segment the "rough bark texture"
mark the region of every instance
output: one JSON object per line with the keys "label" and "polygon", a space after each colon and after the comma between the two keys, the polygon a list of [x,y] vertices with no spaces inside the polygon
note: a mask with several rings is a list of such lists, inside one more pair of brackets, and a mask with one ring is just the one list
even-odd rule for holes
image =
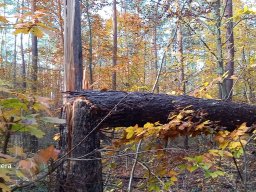
{"label": "rough bark texture", "polygon": [[[251,126],[256,120],[256,106],[213,100],[196,98],[188,96],[174,96],[163,94],[141,93],[131,93],[115,91],[102,92],[96,91],[82,91],[78,92],[70,92],[67,97],[62,118],[67,118],[66,126],[61,128],[61,137],[60,144],[62,151],[66,153],[71,150],[74,146],[78,146],[69,154],[69,158],[62,167],[62,169],[58,175],[60,175],[60,187],[59,191],[90,192],[103,192],[102,179],[102,169],[100,160],[86,161],[78,161],[73,158],[78,158],[86,155],[86,159],[93,158],[91,159],[99,158],[100,154],[94,151],[100,147],[100,139],[98,135],[98,131],[94,130],[100,121],[103,123],[97,128],[112,127],[122,127],[133,126],[137,124],[141,126],[148,122],[156,122],[167,123],[170,112],[176,111],[189,106],[193,109],[207,113],[206,118],[212,121],[219,121],[219,125],[231,131],[246,121]],[[102,121],[103,117],[106,120]]]}
{"label": "rough bark texture", "polygon": [[175,96],[164,94],[140,93],[132,93],[113,91],[104,92],[94,91],[84,91],[80,92],[74,92],[70,93],[70,97],[79,96],[93,104],[93,110],[98,119],[102,118],[122,99],[124,100],[118,105],[110,116],[102,123],[102,127],[129,126],[137,124],[142,125],[148,122],[155,122],[159,121],[162,123],[166,123],[170,112],[190,106],[195,110],[201,110],[209,115],[205,117],[212,121],[219,121],[219,125],[229,130],[233,130],[239,125],[246,121],[251,126],[256,120],[256,106],[238,103],[215,100],[196,98],[189,96]]}
{"label": "rough bark texture", "polygon": [[[217,66],[217,70],[219,77],[222,77],[224,73],[223,60],[223,55],[221,33],[221,28],[222,22],[221,13],[220,8],[221,10],[221,4],[220,0],[217,0],[214,5],[214,12],[215,24],[215,28],[216,34],[215,32],[216,38],[216,48]],[[225,84],[220,82],[219,83],[219,99],[225,99],[227,95],[226,90]]]}
{"label": "rough bark texture", "polygon": [[117,11],[116,4],[117,4],[116,0],[113,0],[113,48],[112,63],[113,61],[112,66],[113,66],[112,79],[112,89],[115,90],[117,89],[117,76],[115,66],[116,68],[117,62]]}
{"label": "rough bark texture", "polygon": [[234,75],[234,64],[235,46],[234,42],[233,25],[233,4],[232,0],[226,0],[224,1],[226,5],[225,16],[227,19],[228,20],[226,25],[227,29],[226,35],[227,41],[227,59],[228,61],[226,65],[225,70],[228,71],[228,76],[226,80],[225,78],[225,85],[227,94],[226,99],[227,100],[232,100],[233,90],[233,80],[230,76]]}
{"label": "rough bark texture", "polygon": [[[72,152],[68,157],[71,158],[78,158],[86,155],[86,158],[92,158],[92,159],[101,157],[99,152],[92,152],[96,149],[100,149],[100,140],[96,131],[89,134],[93,129],[99,121],[98,117],[94,114],[93,105],[85,100],[78,99],[73,102],[69,103],[68,101],[65,107],[65,112],[63,113],[67,120],[67,125],[61,129],[61,140],[60,145],[63,151],[67,152],[71,150],[74,146],[79,145]],[[99,192],[103,191],[102,178],[102,169],[100,160],[88,161],[75,161],[69,160],[64,163],[60,172],[60,186],[59,191],[72,192]],[[89,136],[80,145],[79,143],[85,136]]]}
{"label": "rough bark texture", "polygon": [[[31,87],[33,93],[36,93],[37,89],[38,70],[38,43],[37,36],[36,36],[32,34],[31,36],[32,40],[32,45],[31,43],[32,49],[32,65],[31,78],[32,82]],[[33,14],[36,10],[36,2],[38,1],[34,0],[32,2],[32,12]]]}
{"label": "rough bark texture", "polygon": [[[32,83],[31,85],[31,89],[33,94],[35,94],[37,93],[38,69],[38,41],[37,36],[36,36],[32,34],[31,36],[31,40],[32,58],[32,62],[31,79]],[[32,135],[30,137],[30,147],[29,147],[31,152],[36,152],[38,149],[38,138]],[[31,5],[32,13],[36,13],[35,12],[37,9],[37,0],[33,0]]]}

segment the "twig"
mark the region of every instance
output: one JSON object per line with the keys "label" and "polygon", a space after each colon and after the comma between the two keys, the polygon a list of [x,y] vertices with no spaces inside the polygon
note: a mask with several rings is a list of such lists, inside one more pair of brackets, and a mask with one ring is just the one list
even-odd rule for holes
{"label": "twig", "polygon": [[133,178],[135,170],[136,167],[139,154],[138,152],[139,152],[142,142],[142,139],[141,139],[138,144],[137,147],[136,152],[135,159],[131,172],[129,182],[127,191],[130,192],[132,192],[132,186]]}
{"label": "twig", "polygon": [[238,174],[242,182],[244,182],[244,180],[239,168],[237,164],[236,158],[233,156],[232,158],[236,168],[238,172]]}

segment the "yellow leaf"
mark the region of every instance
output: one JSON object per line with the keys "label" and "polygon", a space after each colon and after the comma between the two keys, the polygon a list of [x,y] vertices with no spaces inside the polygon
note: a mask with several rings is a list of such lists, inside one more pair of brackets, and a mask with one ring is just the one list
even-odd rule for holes
{"label": "yellow leaf", "polygon": [[205,94],[205,98],[209,99],[213,99],[213,97],[211,95],[207,94]]}
{"label": "yellow leaf", "polygon": [[54,135],[53,140],[56,141],[60,139],[60,133],[58,133]]}
{"label": "yellow leaf", "polygon": [[130,127],[125,130],[127,132],[126,139],[131,139],[133,137],[134,133],[134,127]]}
{"label": "yellow leaf", "polygon": [[234,149],[241,148],[242,147],[240,142],[232,142],[230,143],[229,144],[229,149]]}
{"label": "yellow leaf", "polygon": [[15,35],[22,33],[23,34],[28,34],[29,33],[29,29],[27,28],[19,28],[15,29],[16,30],[12,33]]}
{"label": "yellow leaf", "polygon": [[192,172],[196,170],[197,169],[199,168],[197,166],[193,166],[189,165],[186,167],[189,172]]}
{"label": "yellow leaf", "polygon": [[183,116],[180,112],[176,118],[181,120],[183,117]]}
{"label": "yellow leaf", "polygon": [[228,142],[225,142],[221,143],[219,147],[223,150],[224,149],[228,146],[229,143]]}
{"label": "yellow leaf", "polygon": [[251,64],[253,65],[248,66],[252,68],[256,67],[256,64]]}
{"label": "yellow leaf", "polygon": [[171,181],[176,182],[178,180],[177,177],[173,176],[171,177]]}
{"label": "yellow leaf", "polygon": [[228,77],[228,71],[226,71],[222,76],[223,80],[224,79]]}
{"label": "yellow leaf", "polygon": [[236,80],[239,78],[237,76],[233,75],[229,78],[231,79]]}
{"label": "yellow leaf", "polygon": [[196,126],[195,130],[200,130],[204,128],[208,123],[209,125],[209,120],[205,121],[202,123]]}
{"label": "yellow leaf", "polygon": [[11,192],[11,190],[6,184],[2,183],[0,183],[0,188],[2,192]]}
{"label": "yellow leaf", "polygon": [[4,23],[8,23],[9,22],[4,16],[0,16],[0,22]]}
{"label": "yellow leaf", "polygon": [[233,154],[227,151],[224,151],[224,155],[228,157],[233,157]]}
{"label": "yellow leaf", "polygon": [[42,30],[41,30],[37,27],[32,27],[32,29],[30,31],[31,33],[39,38],[42,38],[44,34],[43,34]]}
{"label": "yellow leaf", "polygon": [[5,182],[8,182],[12,181],[11,177],[9,176],[11,173],[11,169],[9,168],[10,169],[6,168],[0,168],[0,178],[3,178]]}
{"label": "yellow leaf", "polygon": [[246,123],[244,123],[240,125],[238,129],[238,130],[242,130],[240,131],[246,132],[248,130],[248,126],[247,128]]}
{"label": "yellow leaf", "polygon": [[169,171],[169,176],[175,176],[179,174],[175,171],[173,170],[172,170]]}
{"label": "yellow leaf", "polygon": [[149,123],[146,123],[143,127],[145,128],[149,128],[154,127],[154,124],[147,122]]}

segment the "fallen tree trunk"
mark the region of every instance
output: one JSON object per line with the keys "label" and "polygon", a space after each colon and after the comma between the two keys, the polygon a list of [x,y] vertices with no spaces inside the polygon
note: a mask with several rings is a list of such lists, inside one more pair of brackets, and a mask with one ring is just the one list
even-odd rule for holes
{"label": "fallen tree trunk", "polygon": [[113,91],[102,92],[96,91],[82,91],[80,92],[71,92],[67,94],[67,101],[64,109],[63,118],[67,118],[67,125],[61,129],[61,137],[60,144],[62,151],[66,153],[72,151],[68,156],[68,160],[60,172],[61,187],[59,191],[81,191],[85,192],[90,191],[99,192],[103,191],[102,178],[102,169],[100,160],[88,161],[83,161],[71,160],[83,157],[95,159],[100,157],[100,153],[95,150],[100,148],[100,139],[97,130],[106,127],[124,127],[137,125],[143,125],[148,122],[154,122],[167,123],[170,112],[190,106],[190,110],[201,111],[206,114],[205,118],[214,122],[218,122],[218,126],[228,130],[233,130],[244,122],[249,126],[256,122],[256,106],[213,100],[196,98],[188,96],[174,96],[163,94],[139,93],[132,93]]}
{"label": "fallen tree trunk", "polygon": [[140,93],[132,93],[112,91],[105,92],[91,91],[83,92],[72,92],[68,97],[73,99],[78,97],[85,102],[92,106],[92,111],[98,119],[105,117],[111,109],[116,108],[111,114],[102,124],[103,127],[132,126],[136,124],[143,125],[148,122],[155,122],[168,123],[168,115],[172,112],[178,109],[182,109],[186,107],[191,106],[190,108],[194,110],[200,110],[207,114],[204,118],[215,122],[219,122],[220,126],[229,130],[233,130],[244,122],[249,126],[256,122],[256,106],[245,104],[230,102],[226,102],[218,100],[196,98],[189,96],[175,96],[164,94]]}

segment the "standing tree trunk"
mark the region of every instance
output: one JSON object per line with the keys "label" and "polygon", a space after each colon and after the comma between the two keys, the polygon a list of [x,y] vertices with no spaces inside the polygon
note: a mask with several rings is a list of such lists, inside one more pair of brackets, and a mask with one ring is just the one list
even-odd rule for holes
{"label": "standing tree trunk", "polygon": [[[182,27],[181,20],[179,20],[177,24],[177,44],[178,60],[178,64],[180,67],[180,76],[179,80],[180,82],[179,89],[181,90],[182,94],[182,95],[186,95],[186,84],[185,80],[184,65],[183,47],[183,40]],[[184,139],[184,148],[187,149],[189,148],[189,138],[187,134]]]}
{"label": "standing tree trunk", "polygon": [[13,87],[16,88],[17,82],[17,37],[15,34],[14,45],[14,51],[13,66]]}
{"label": "standing tree trunk", "polygon": [[179,77],[180,85],[180,89],[183,95],[187,94],[186,93],[186,86],[185,79],[184,68],[184,64],[183,47],[183,41],[182,26],[181,21],[178,21],[177,26],[177,44],[178,48],[177,46],[178,58],[178,64],[180,67],[180,79]]}
{"label": "standing tree trunk", "polygon": [[[154,64],[155,74],[155,78],[157,78],[158,72],[158,57],[157,40],[157,32],[158,16],[158,9],[160,0],[158,0],[156,5],[154,19],[153,37],[153,41],[154,57]],[[156,93],[159,93],[159,84],[157,81],[156,88]]]}
{"label": "standing tree trunk", "polygon": [[63,47],[64,45],[64,33],[63,24],[64,26],[63,21],[62,14],[61,10],[62,12],[61,0],[59,0],[57,1],[57,5],[58,13],[57,11],[58,17],[60,28],[60,34],[62,45]]}
{"label": "standing tree trunk", "polygon": [[112,89],[115,90],[117,89],[117,76],[116,72],[117,58],[117,17],[116,0],[113,0],[113,47],[112,64],[113,68],[112,77]]}
{"label": "standing tree trunk", "polygon": [[[223,57],[222,44],[221,35],[221,31],[220,26],[221,28],[221,22],[220,5],[220,0],[217,0],[214,5],[214,14],[216,25],[215,23],[216,37],[216,43],[217,55],[216,53],[217,61],[218,66],[217,64],[218,69],[217,70],[219,77],[222,77],[224,72],[223,63]],[[219,99],[225,99],[227,95],[225,84],[221,82],[219,82]]]}
{"label": "standing tree trunk", "polygon": [[65,0],[64,11],[65,15],[64,20],[65,18],[64,25],[64,80],[64,91],[70,91],[81,90],[82,88],[83,73],[82,58],[82,53],[81,30],[81,25],[80,4],[80,0]]}
{"label": "standing tree trunk", "polygon": [[[33,93],[35,94],[37,90],[37,86],[38,70],[38,41],[36,36],[32,34],[31,33],[32,43],[32,65],[31,78],[32,82],[30,83],[32,83],[31,88]],[[36,0],[33,0],[32,3],[32,12],[33,14],[36,10]]]}
{"label": "standing tree trunk", "polygon": [[[36,36],[32,34],[31,33],[32,43],[32,66],[31,77],[32,83],[31,87],[33,95],[34,93],[35,95],[37,91],[37,87],[38,71],[38,41]],[[31,135],[30,138],[30,151],[35,153],[37,151],[38,147],[38,139],[34,136]],[[33,14],[36,10],[36,4],[37,0],[33,0],[32,3],[32,12]]]}
{"label": "standing tree trunk", "polygon": [[[100,160],[92,161],[73,161],[72,159],[85,155],[90,158],[100,158],[100,153],[94,150],[100,148],[100,141],[97,133],[93,129],[97,122],[92,113],[93,106],[88,105],[83,102],[76,102],[71,106],[69,101],[66,98],[62,117],[68,120],[65,127],[61,127],[61,131],[62,139],[60,143],[60,146],[63,152],[66,153],[69,158],[60,169],[59,180],[60,186],[59,191],[64,192],[70,191],[75,192],[103,192],[102,179],[102,173],[101,162]],[[81,34],[81,27],[80,4],[80,0],[65,0],[65,22],[64,39],[65,44],[64,48],[65,72],[65,91],[81,90],[82,86],[82,57]]]}
{"label": "standing tree trunk", "polygon": [[26,81],[26,66],[24,53],[23,42],[23,34],[21,34],[20,37],[20,44],[21,54],[22,68],[21,72],[22,82],[22,88],[24,92],[27,86]]}
{"label": "standing tree trunk", "polygon": [[92,32],[92,28],[89,7],[89,0],[87,0],[86,3],[86,10],[88,23],[89,31],[89,67],[88,65],[89,69],[89,85],[90,89],[94,88],[92,87],[93,83],[93,72],[92,68],[93,62],[93,50],[92,45],[93,47]]}
{"label": "standing tree trunk", "polygon": [[227,57],[228,61],[226,65],[225,70],[228,71],[228,76],[226,80],[224,81],[226,89],[227,94],[225,99],[228,100],[232,100],[233,90],[232,92],[233,86],[233,79],[231,79],[231,77],[234,73],[234,55],[235,51],[234,47],[234,43],[233,24],[233,18],[232,20],[233,14],[233,5],[232,0],[225,0],[226,5],[225,16],[227,19],[227,30],[226,34],[227,42]]}

